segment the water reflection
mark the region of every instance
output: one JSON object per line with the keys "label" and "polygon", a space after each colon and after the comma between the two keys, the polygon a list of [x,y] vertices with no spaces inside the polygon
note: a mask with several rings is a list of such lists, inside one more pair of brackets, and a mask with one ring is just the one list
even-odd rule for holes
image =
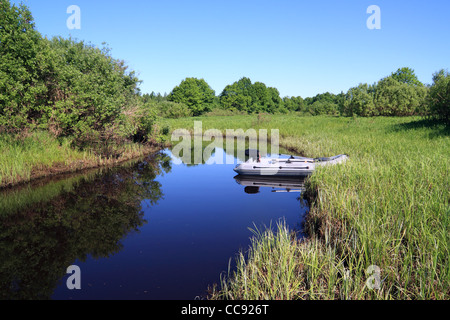
{"label": "water reflection", "polygon": [[[301,198],[302,180],[279,179],[270,181],[257,177],[236,177],[233,169],[236,163],[247,159],[238,159],[236,153],[217,148],[212,156],[227,158],[223,165],[215,165],[213,159],[205,159],[205,163],[194,166],[187,164],[174,165],[175,156],[168,150],[148,157],[142,161],[114,169],[98,171],[40,185],[23,187],[0,194],[0,299],[193,299],[206,293],[207,287],[219,282],[221,273],[228,271],[229,263],[240,249],[248,248],[252,234],[248,228],[254,226],[266,226],[282,218],[294,230],[301,230],[301,223],[309,208]],[[65,284],[67,266],[79,265],[82,271],[82,290],[70,293]]]}
{"label": "water reflection", "polygon": [[245,176],[239,175],[234,178],[237,183],[245,187],[245,192],[252,194],[259,193],[261,188],[270,188],[273,193],[291,192],[295,192],[300,193],[305,190],[304,185],[306,178],[304,177],[283,177],[261,176]]}
{"label": "water reflection", "polygon": [[297,177],[286,177],[264,176],[248,176],[238,175],[233,178],[237,184],[244,187],[244,193],[251,195],[255,195],[269,191],[275,194],[286,194],[284,193],[294,194],[299,204],[300,210],[303,214],[299,222],[292,226],[291,229],[296,232],[299,238],[305,237],[306,235],[303,231],[304,216],[308,213],[308,205],[302,194],[305,190],[305,184],[307,177],[303,176]]}
{"label": "water reflection", "polygon": [[[180,142],[174,142],[171,151],[172,155],[178,164],[181,163],[187,166],[195,166],[205,164],[232,164],[236,162],[244,162],[252,158],[265,157],[265,156],[277,158],[286,156],[288,151],[281,147],[274,148],[269,144],[265,146],[266,152],[260,152],[259,149],[253,149],[250,147],[254,147],[258,148],[259,144],[258,142],[251,142],[247,140],[237,139],[231,140],[231,144],[228,140],[227,143],[221,142],[198,141],[185,139]],[[273,148],[274,149],[281,153],[271,154]],[[223,157],[223,152],[230,157]]]}
{"label": "water reflection", "polygon": [[124,248],[121,241],[127,234],[138,231],[146,223],[141,206],[142,199],[147,199],[153,205],[163,197],[160,184],[154,180],[158,174],[170,171],[170,158],[162,154],[154,154],[138,165],[109,170],[71,179],[50,188],[46,186],[36,189],[35,193],[26,188],[3,193],[0,199],[3,209],[0,216],[0,299],[50,299],[60,280],[65,276],[67,267],[77,261],[85,261],[90,257],[97,259],[110,257]]}

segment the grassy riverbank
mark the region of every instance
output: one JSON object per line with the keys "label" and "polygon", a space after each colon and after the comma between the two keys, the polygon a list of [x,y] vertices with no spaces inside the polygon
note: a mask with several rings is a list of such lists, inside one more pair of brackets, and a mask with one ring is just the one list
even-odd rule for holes
{"label": "grassy riverbank", "polygon": [[109,159],[99,156],[92,152],[86,151],[80,151],[72,147],[69,139],[56,139],[51,135],[44,131],[36,131],[25,137],[17,137],[12,135],[4,134],[0,135],[0,188],[28,182],[37,179],[63,173],[68,173],[93,168],[118,164],[139,157],[155,150],[155,148],[145,146],[138,144],[131,144],[123,145],[121,154],[118,158]]}
{"label": "grassy riverbank", "polygon": [[172,120],[162,124],[171,128],[192,128],[194,120],[203,122],[203,130],[214,128],[221,130],[254,128],[279,129],[282,146],[311,157],[348,154],[352,161],[342,166],[319,169],[307,182],[307,194],[312,203],[309,217],[305,227],[310,239],[300,242],[291,238],[286,227],[280,226],[278,232],[258,231],[250,251],[240,254],[237,269],[230,272],[213,294],[212,299],[448,299],[450,290],[450,248],[449,171],[450,137],[448,128],[415,118],[345,118],[278,116],[235,116]]}

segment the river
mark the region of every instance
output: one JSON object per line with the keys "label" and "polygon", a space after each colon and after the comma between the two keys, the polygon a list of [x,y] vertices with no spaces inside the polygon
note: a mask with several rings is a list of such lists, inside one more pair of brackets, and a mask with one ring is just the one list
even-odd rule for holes
{"label": "river", "polygon": [[[285,188],[268,185],[266,181],[240,180],[232,169],[240,160],[221,149],[215,149],[216,156],[225,158],[224,164],[204,163],[197,165],[186,165],[173,156],[170,150],[165,150],[135,162],[116,168],[99,170],[32,184],[0,193],[0,299],[105,300],[191,300],[205,297],[209,286],[220,282],[220,275],[233,267],[236,254],[248,248],[253,234],[250,229],[271,227],[283,219],[293,231],[301,233],[301,226],[309,207],[301,196],[301,186]],[[74,279],[66,268],[77,265],[80,289],[69,290],[68,282]]]}

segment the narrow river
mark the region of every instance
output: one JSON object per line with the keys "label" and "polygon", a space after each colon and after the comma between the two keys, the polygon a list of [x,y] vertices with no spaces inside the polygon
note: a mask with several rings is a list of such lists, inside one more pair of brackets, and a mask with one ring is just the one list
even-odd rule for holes
{"label": "narrow river", "polygon": [[[188,300],[205,297],[208,287],[220,281],[220,274],[228,271],[229,266],[233,267],[235,255],[250,245],[251,229],[274,226],[283,219],[292,230],[299,232],[308,208],[307,203],[301,199],[301,185],[285,188],[282,181],[265,181],[238,178],[232,168],[241,161],[233,155],[226,154],[223,149],[215,149],[216,156],[227,158],[223,165],[206,163],[194,166],[181,163],[167,150],[119,168],[100,170],[18,188],[0,193],[0,299],[51,299],[55,300],[82,299],[111,299]],[[79,267],[81,290],[70,290],[67,285],[70,275],[66,269],[73,265]]]}

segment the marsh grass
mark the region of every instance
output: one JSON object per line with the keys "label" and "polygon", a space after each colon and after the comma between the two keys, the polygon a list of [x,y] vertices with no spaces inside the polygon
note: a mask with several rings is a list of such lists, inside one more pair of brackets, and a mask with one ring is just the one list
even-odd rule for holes
{"label": "marsh grass", "polygon": [[297,243],[291,236],[285,223],[279,223],[277,227],[278,232],[269,227],[266,230],[252,229],[254,236],[251,240],[251,246],[248,252],[240,252],[236,259],[237,263],[236,271],[231,277],[230,272],[226,277],[222,279],[222,291],[214,293],[216,298],[220,298],[232,300],[242,300],[273,299],[288,300],[296,298],[302,283],[301,270],[296,262],[298,257]]}
{"label": "marsh grass", "polygon": [[144,155],[156,149],[138,144],[126,144],[121,146],[120,157],[112,159],[102,157],[93,152],[77,150],[71,146],[71,140],[67,139],[56,139],[51,135],[44,131],[36,131],[22,137],[6,134],[0,134],[0,188],[28,182],[35,179],[62,173],[74,172],[86,169],[117,164]]}
{"label": "marsh grass", "polygon": [[76,152],[63,143],[60,143],[45,132],[35,132],[34,134],[21,138],[10,135],[4,134],[0,136],[0,185],[3,186],[17,183],[17,182],[29,180],[31,178],[33,170],[47,168],[56,163],[65,163],[67,159],[82,159],[84,155]]}
{"label": "marsh grass", "polygon": [[[221,281],[221,291],[215,291],[211,298],[243,299],[448,299],[450,295],[450,193],[449,167],[450,143],[448,128],[415,118],[352,118],[273,116],[262,122],[253,116],[197,118],[203,122],[203,129],[254,128],[279,129],[283,147],[309,157],[328,156],[347,153],[351,160],[344,165],[319,169],[308,179],[306,195],[312,206],[305,227],[309,236],[307,241],[281,241],[280,237],[288,237],[288,228],[279,228],[276,234],[260,232],[247,253],[239,255],[237,270]],[[293,259],[283,266],[298,276],[282,280],[275,276],[280,265],[277,252],[285,251]],[[374,275],[367,271],[373,265],[380,267],[380,288],[371,289],[368,280]],[[184,119],[166,124],[172,128],[191,127],[194,119]],[[265,245],[261,244],[273,238],[277,240]]]}

